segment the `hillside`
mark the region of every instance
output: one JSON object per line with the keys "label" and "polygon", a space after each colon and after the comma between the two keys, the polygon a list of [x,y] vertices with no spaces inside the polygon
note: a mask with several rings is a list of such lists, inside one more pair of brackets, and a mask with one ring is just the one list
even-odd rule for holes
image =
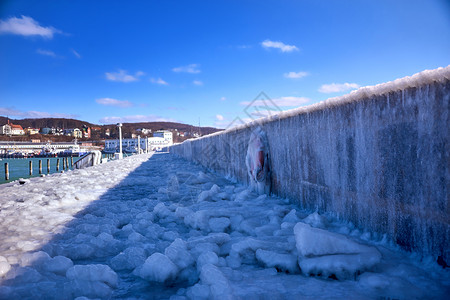
{"label": "hillside", "polygon": [[[0,117],[0,126],[7,124],[8,120],[14,124],[20,125],[24,128],[30,127],[34,128],[57,127],[64,129],[73,128],[82,128],[83,125],[100,128],[100,130],[92,130],[92,140],[98,139],[113,138],[118,137],[118,130],[116,124],[104,125],[99,125],[75,119],[55,118],[23,119],[13,119],[1,116]],[[174,122],[142,122],[138,123],[123,123],[122,132],[124,138],[130,138],[133,133],[139,133],[135,130],[143,128],[149,129],[153,132],[164,129],[165,130],[177,131],[182,133],[186,132],[190,135],[197,134],[204,135],[216,132],[222,130],[211,127],[200,127]],[[175,143],[181,141],[187,138],[178,137],[174,134]],[[15,137],[13,138],[23,140],[26,136]],[[105,135],[108,128],[110,132],[109,136]],[[52,136],[46,135],[46,138]]]}

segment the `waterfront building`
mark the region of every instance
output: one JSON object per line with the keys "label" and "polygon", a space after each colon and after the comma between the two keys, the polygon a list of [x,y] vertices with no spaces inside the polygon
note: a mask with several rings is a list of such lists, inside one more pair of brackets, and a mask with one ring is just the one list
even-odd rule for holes
{"label": "waterfront building", "polygon": [[91,136],[91,128],[85,125],[83,125],[82,130],[82,134],[84,138],[90,138]]}
{"label": "waterfront building", "polygon": [[45,127],[40,130],[41,134],[55,134],[56,132],[56,128],[54,127],[51,128]]}
{"label": "waterfront building", "polygon": [[[155,136],[157,132],[155,132],[153,137],[143,138],[137,139],[139,138],[122,139],[122,147],[124,152],[128,152],[132,153],[137,152],[138,145],[140,144],[140,148],[144,151],[148,150],[151,151],[159,151],[163,148],[169,146],[173,144],[173,139],[172,132],[168,131],[157,131],[159,132],[158,136]],[[119,151],[119,142],[118,138],[113,140],[105,140],[105,152],[110,153],[115,153]]]}
{"label": "waterfront building", "polygon": [[135,131],[140,132],[144,135],[147,135],[151,133],[152,131],[151,129],[141,128],[140,128]]}
{"label": "waterfront building", "polygon": [[82,138],[83,136],[83,134],[81,130],[77,128],[73,128],[75,129],[65,129],[64,131],[64,135],[68,136],[72,136],[76,138]]}
{"label": "waterfront building", "polygon": [[0,127],[0,134],[5,135],[11,135],[11,126],[8,124],[6,124]]}
{"label": "waterfront building", "polygon": [[173,135],[171,131],[165,130],[159,130],[161,131],[157,131],[152,135],[155,137],[159,137],[170,142],[170,145],[174,144],[173,143]]}
{"label": "waterfront building", "polygon": [[30,135],[39,134],[39,129],[35,128],[27,127],[29,128],[25,128],[24,130],[26,134]]}
{"label": "waterfront building", "polygon": [[9,124],[11,127],[11,135],[24,135],[25,133],[21,125],[17,125],[10,123]]}

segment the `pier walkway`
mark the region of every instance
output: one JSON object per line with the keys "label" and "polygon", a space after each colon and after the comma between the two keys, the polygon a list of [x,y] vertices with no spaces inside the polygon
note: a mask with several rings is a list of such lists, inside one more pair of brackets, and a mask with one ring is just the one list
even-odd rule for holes
{"label": "pier walkway", "polygon": [[43,178],[33,178],[23,185],[16,182],[0,185],[0,299],[73,299],[77,297],[127,299],[366,299],[394,298],[409,299],[422,298],[443,299],[448,295],[450,283],[449,269],[444,269],[431,259],[404,252],[376,233],[359,231],[350,224],[339,222],[331,216],[301,210],[286,199],[255,194],[243,186],[170,154],[163,153],[138,155],[84,169],[49,175]]}

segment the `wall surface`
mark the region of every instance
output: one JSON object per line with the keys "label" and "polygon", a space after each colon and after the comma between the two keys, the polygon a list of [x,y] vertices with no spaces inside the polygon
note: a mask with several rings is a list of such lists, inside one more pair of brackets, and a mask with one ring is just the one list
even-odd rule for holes
{"label": "wall surface", "polygon": [[449,202],[450,156],[449,133],[450,67],[425,72],[374,87],[366,87],[342,97],[328,100],[318,104],[290,111],[236,128],[172,146],[170,151],[242,182],[248,182],[245,158],[250,132],[259,125],[266,133],[269,142],[272,177],[272,192],[299,204],[303,208],[334,213],[341,219],[350,221],[360,228],[386,234],[403,248],[434,256],[443,256],[446,262],[450,263],[450,225]]}

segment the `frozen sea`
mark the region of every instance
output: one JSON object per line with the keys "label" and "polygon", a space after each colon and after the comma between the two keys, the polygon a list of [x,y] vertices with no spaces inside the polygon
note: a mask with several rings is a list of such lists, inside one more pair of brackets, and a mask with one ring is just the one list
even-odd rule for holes
{"label": "frozen sea", "polygon": [[253,193],[245,186],[208,171],[199,166],[167,153],[138,155],[84,169],[53,174],[45,177],[29,179],[24,185],[14,182],[0,185],[0,299],[252,299],[447,299],[450,294],[450,271],[439,266],[432,258],[402,251],[380,234],[358,231],[352,224],[339,221],[332,216],[302,210],[287,199]]}

